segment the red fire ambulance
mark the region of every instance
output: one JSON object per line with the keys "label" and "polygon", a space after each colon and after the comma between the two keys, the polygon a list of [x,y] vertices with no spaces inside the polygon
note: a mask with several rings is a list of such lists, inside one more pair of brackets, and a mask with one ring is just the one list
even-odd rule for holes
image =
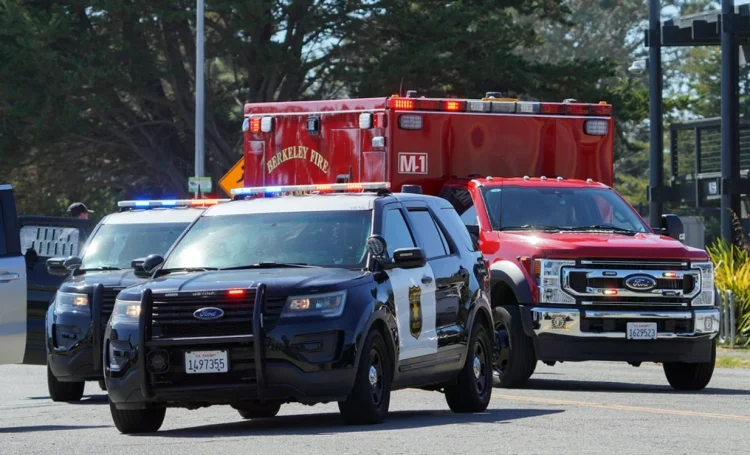
{"label": "red fire ambulance", "polygon": [[520,101],[489,92],[483,99],[425,98],[410,92],[406,97],[245,104],[244,134],[245,186],[296,185],[341,182],[390,182],[394,191],[418,191],[447,198],[458,211],[492,270],[492,296],[496,333],[495,381],[502,387],[519,387],[528,381],[539,360],[551,365],[565,361],[622,361],[638,367],[643,362],[661,362],[669,385],[678,390],[702,390],[712,377],[720,318],[713,281],[713,267],[705,251],[681,244],[682,224],[677,216],[664,215],[661,226],[652,227],[612,188],[614,151],[612,105],[605,103],[581,103],[571,99],[560,103]]}

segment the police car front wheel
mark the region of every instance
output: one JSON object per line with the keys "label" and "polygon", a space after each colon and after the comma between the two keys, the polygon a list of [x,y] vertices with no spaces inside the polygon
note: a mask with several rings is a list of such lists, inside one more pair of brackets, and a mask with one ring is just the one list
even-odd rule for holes
{"label": "police car front wheel", "polygon": [[383,421],[388,411],[390,401],[392,368],[385,342],[379,331],[373,329],[369,332],[364,344],[357,371],[354,387],[346,400],[339,402],[339,409],[344,420],[349,424],[377,424]]}
{"label": "police car front wheel", "polygon": [[115,404],[110,401],[109,404],[112,417],[116,428],[123,434],[151,433],[159,430],[165,418],[166,408],[151,408],[135,410],[120,410],[116,408]]}
{"label": "police car front wheel", "polygon": [[270,418],[276,416],[280,410],[281,403],[275,402],[271,402],[267,403],[255,403],[250,406],[238,409],[239,414],[243,419],[247,419]]}

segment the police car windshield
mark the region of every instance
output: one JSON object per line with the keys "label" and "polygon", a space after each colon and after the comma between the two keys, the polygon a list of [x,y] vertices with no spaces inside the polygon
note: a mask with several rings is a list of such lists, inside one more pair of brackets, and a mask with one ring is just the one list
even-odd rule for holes
{"label": "police car windshield", "polygon": [[366,241],[371,232],[372,210],[323,211],[239,214],[201,217],[176,246],[164,264],[163,270],[177,270],[187,268],[240,268],[262,263],[301,264],[324,267],[362,268],[366,258]]}
{"label": "police car windshield", "polygon": [[91,240],[84,253],[80,269],[85,270],[120,269],[131,268],[132,260],[145,257],[151,254],[166,254],[169,248],[189,224],[182,222],[178,223],[106,224],[102,225]]}
{"label": "police car windshield", "polygon": [[612,190],[603,188],[558,188],[519,187],[509,186],[501,188],[485,187],[483,193],[489,216],[494,230],[511,231],[515,230],[568,231],[607,231],[624,234],[643,233],[649,232],[647,225],[638,217],[637,213]]}

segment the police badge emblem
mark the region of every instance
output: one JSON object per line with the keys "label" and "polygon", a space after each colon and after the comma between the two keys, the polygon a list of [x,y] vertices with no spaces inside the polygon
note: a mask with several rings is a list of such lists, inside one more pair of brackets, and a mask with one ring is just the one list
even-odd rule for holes
{"label": "police badge emblem", "polygon": [[410,333],[415,339],[419,339],[422,329],[422,319],[421,296],[421,288],[418,286],[411,286],[408,291],[410,310],[409,314],[410,328]]}

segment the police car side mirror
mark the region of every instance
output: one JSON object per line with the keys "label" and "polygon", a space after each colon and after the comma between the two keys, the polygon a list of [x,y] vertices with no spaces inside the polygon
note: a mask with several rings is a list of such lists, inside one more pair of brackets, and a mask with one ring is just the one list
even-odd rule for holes
{"label": "police car side mirror", "polygon": [[81,258],[73,256],[71,256],[64,260],[63,265],[66,270],[71,271],[75,270],[81,266],[82,262]]}
{"label": "police car side mirror", "polygon": [[145,271],[144,266],[145,258],[138,258],[131,261],[131,266],[134,270],[134,274],[139,277],[147,277],[151,275]]}
{"label": "police car side mirror", "polygon": [[59,257],[49,258],[46,262],[46,266],[48,274],[53,275],[62,276],[67,275],[68,271],[64,266],[65,258]]}
{"label": "police car side mirror", "polygon": [[143,269],[145,273],[150,274],[158,267],[164,262],[164,258],[160,255],[156,254],[153,254],[146,257],[143,263]]}
{"label": "police car side mirror", "polygon": [[394,251],[393,258],[393,264],[398,268],[406,269],[422,267],[426,265],[426,258],[424,252],[421,248],[402,248]]}

